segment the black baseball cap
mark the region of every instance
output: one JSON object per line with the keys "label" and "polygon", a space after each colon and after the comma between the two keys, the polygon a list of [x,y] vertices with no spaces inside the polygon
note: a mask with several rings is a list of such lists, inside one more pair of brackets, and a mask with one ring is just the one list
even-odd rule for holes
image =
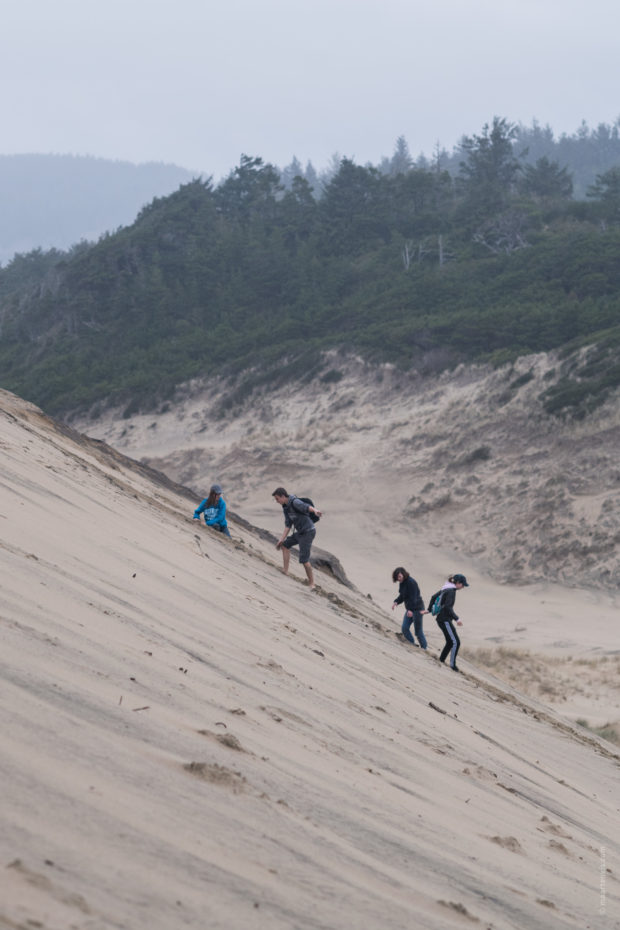
{"label": "black baseball cap", "polygon": [[469,586],[465,576],[462,574],[455,574],[453,577],[453,583],[459,583],[463,585],[464,587]]}

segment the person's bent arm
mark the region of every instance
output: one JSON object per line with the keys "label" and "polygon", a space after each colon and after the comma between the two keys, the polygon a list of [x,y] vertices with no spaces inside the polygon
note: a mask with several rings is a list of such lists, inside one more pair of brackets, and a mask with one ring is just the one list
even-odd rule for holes
{"label": "person's bent arm", "polygon": [[193,519],[200,519],[200,516],[203,512],[205,508],[207,503],[207,499],[205,498],[198,507],[194,511]]}
{"label": "person's bent arm", "polygon": [[276,544],[276,549],[280,549],[282,545],[289,533],[291,528],[291,527],[286,526],[284,531],[280,538]]}

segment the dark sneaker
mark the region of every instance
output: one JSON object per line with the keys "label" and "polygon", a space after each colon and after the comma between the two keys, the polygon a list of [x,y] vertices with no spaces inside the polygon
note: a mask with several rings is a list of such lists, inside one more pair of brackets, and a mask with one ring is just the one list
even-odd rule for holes
{"label": "dark sneaker", "polygon": [[450,666],[450,668],[456,672],[460,672],[460,669],[455,665]]}

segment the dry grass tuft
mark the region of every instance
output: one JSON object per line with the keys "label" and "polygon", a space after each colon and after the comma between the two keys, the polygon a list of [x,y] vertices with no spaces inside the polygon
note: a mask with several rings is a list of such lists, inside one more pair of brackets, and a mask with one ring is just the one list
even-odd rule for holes
{"label": "dry grass tuft", "polygon": [[576,721],[578,724],[601,738],[620,746],[620,722],[613,723],[609,722],[600,727],[590,726],[587,720],[580,718]]}
{"label": "dry grass tuft", "polygon": [[[620,656],[616,654],[592,658],[554,657],[537,654],[514,647],[499,646],[494,648],[481,648],[468,651],[468,657],[476,666],[490,670],[495,675],[524,694],[550,704],[560,704],[579,694],[589,697],[604,688],[620,694]],[[605,739],[615,743],[620,742],[618,724],[611,722],[602,727],[591,727],[583,720],[578,722]]]}

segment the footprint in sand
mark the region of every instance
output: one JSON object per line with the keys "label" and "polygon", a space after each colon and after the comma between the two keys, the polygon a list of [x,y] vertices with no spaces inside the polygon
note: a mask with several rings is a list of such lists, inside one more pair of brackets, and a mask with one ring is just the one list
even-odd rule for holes
{"label": "footprint in sand", "polygon": [[551,839],[548,844],[550,848],[557,852],[561,853],[563,855],[568,858],[573,858],[572,854],[569,851],[564,845],[564,844],[556,840]]}
{"label": "footprint in sand", "polygon": [[522,853],[522,848],[518,840],[512,836],[504,837],[495,836],[491,837],[487,837],[490,841],[512,852],[518,853]]}
{"label": "footprint in sand", "polygon": [[257,667],[267,669],[272,672],[279,674],[286,674],[292,677],[291,673],[286,672],[284,668],[278,663],[273,660],[270,660],[265,662],[260,662],[260,661],[256,663]]}
{"label": "footprint in sand", "polygon": [[[27,867],[19,858],[10,863],[7,867],[14,870],[30,885],[49,894],[57,901],[72,908],[76,908],[84,914],[90,914],[91,910],[85,899],[79,894],[67,890],[54,882],[46,876]],[[37,926],[37,924],[31,921],[27,921],[27,925]],[[52,860],[46,860],[46,864],[53,865]]]}
{"label": "footprint in sand", "polygon": [[474,768],[465,767],[463,770],[463,774],[470,775],[484,782],[491,782],[495,781],[497,783],[498,776],[496,773],[485,767],[474,763],[470,763]]}
{"label": "footprint in sand", "polygon": [[205,729],[196,731],[201,735],[205,736],[216,741],[225,746],[236,751],[242,752],[246,752],[237,737],[230,733],[218,734]]}
{"label": "footprint in sand", "polygon": [[551,909],[555,909],[555,904],[547,899],[537,899],[538,904]]}
{"label": "footprint in sand", "polygon": [[480,922],[478,918],[469,913],[469,912],[465,906],[459,902],[446,901],[442,900],[438,900],[437,903],[442,906],[450,909],[468,920],[476,923]]}
{"label": "footprint in sand", "polygon": [[240,773],[214,763],[196,762],[192,762],[184,765],[184,769],[197,777],[210,783],[231,789],[236,794],[243,791],[246,784],[246,780]]}
{"label": "footprint in sand", "polygon": [[547,816],[544,814],[541,818],[541,822],[543,825],[542,829],[546,832],[568,839],[572,839],[572,836],[566,832],[558,825],[551,822]]}

